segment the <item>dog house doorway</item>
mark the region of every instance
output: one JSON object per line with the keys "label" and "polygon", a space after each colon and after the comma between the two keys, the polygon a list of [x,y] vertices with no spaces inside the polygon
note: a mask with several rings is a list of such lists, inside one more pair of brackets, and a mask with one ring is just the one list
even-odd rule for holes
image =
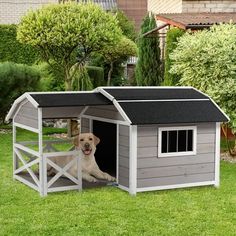
{"label": "dog house doorway", "polygon": [[116,166],[117,162],[116,158],[117,152],[116,153],[117,145],[117,135],[116,124],[98,121],[94,120],[93,123],[93,132],[96,136],[100,138],[100,142],[97,148],[95,155],[96,161],[99,167],[102,171],[106,172],[115,177],[116,177]]}

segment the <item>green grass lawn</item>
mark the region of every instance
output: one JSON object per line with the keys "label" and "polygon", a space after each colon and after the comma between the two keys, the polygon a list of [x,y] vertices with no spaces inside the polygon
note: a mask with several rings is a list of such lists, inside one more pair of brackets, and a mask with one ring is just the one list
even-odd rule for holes
{"label": "green grass lawn", "polygon": [[[46,198],[41,198],[38,193],[26,186],[12,179],[12,136],[9,132],[8,134],[0,134],[0,235],[84,235],[106,235],[110,236],[115,235],[175,235],[218,235],[223,236],[232,235],[236,235],[236,164],[221,162],[221,186],[218,190],[213,187],[204,187],[143,193],[139,193],[136,197],[132,197],[127,193],[114,187],[107,187],[98,189],[86,190],[82,192],[73,191],[69,192],[49,194]],[[26,133],[21,133],[24,138]]]}

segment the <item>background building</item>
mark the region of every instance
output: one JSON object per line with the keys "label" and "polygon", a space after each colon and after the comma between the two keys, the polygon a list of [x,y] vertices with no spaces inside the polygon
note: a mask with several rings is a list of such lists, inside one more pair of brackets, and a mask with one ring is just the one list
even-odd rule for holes
{"label": "background building", "polygon": [[153,12],[154,14],[165,13],[185,13],[192,12],[190,13],[211,12],[236,12],[236,1],[234,0],[148,0],[148,2],[147,7],[149,12]]}
{"label": "background building", "polygon": [[[21,17],[30,9],[36,9],[41,7],[46,4],[64,2],[59,0],[26,0],[22,1],[16,0],[5,0],[0,2],[0,24],[15,24],[19,23]],[[143,18],[147,12],[147,0],[92,0],[101,6],[104,10],[109,11],[115,8],[121,9],[127,15],[129,19],[135,22],[136,30],[138,31],[140,27]],[[87,1],[85,0],[80,0],[82,1]],[[77,0],[79,2],[81,1]]]}

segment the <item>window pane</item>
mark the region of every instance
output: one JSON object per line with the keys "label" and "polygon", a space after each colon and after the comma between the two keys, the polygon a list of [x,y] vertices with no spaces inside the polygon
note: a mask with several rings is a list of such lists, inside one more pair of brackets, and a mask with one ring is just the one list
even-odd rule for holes
{"label": "window pane", "polygon": [[169,132],[168,143],[168,152],[176,152],[177,150],[177,131],[169,131],[168,134]]}
{"label": "window pane", "polygon": [[186,135],[187,131],[185,130],[179,130],[178,133],[178,152],[182,152],[187,150],[186,143],[187,145],[186,140]]}
{"label": "window pane", "polygon": [[187,136],[188,140],[187,145],[188,143],[187,147],[187,151],[193,151],[193,130],[188,130],[188,135]]}
{"label": "window pane", "polygon": [[167,131],[163,131],[162,134],[162,153],[167,153]]}

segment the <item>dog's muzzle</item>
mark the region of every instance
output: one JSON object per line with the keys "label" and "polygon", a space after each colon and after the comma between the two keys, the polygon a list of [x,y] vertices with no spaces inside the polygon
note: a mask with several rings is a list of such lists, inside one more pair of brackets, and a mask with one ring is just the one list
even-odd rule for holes
{"label": "dog's muzzle", "polygon": [[84,148],[83,150],[82,148],[82,150],[85,156],[86,155],[90,155],[92,151],[92,149],[89,143],[85,143]]}

